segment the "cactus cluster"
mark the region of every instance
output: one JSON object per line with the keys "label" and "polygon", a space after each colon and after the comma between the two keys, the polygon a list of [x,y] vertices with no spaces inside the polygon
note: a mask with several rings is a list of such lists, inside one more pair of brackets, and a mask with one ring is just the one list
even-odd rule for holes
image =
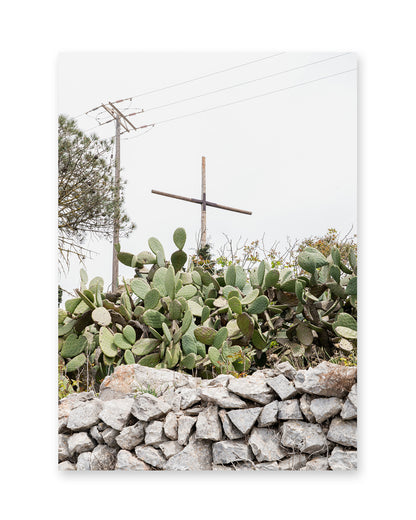
{"label": "cactus cluster", "polygon": [[344,264],[337,249],[333,248],[327,258],[314,248],[308,247],[299,255],[298,262],[303,271],[300,276],[294,276],[291,270],[272,269],[264,260],[256,268],[247,273],[239,265],[231,265],[223,272],[212,273],[188,262],[188,256],[183,250],[186,240],[186,230],[179,228],[174,232],[173,239],[177,249],[167,261],[161,241],[153,237],[148,240],[150,250],[135,255],[117,250],[119,261],[135,270],[134,276],[123,283],[122,290],[115,294],[103,294],[103,279],[97,276],[89,284],[85,271],[81,270],[81,285],[76,298],[66,301],[64,310],[60,309],[58,319],[60,363],[64,365],[66,374],[77,371],[88,365],[98,383],[117,365],[137,363],[147,366],[187,371],[205,377],[212,377],[220,373],[244,374],[268,363],[272,354],[283,360],[288,359],[300,366],[331,357],[336,351],[350,352],[356,350],[357,264],[354,252],[350,252],[349,265]]}

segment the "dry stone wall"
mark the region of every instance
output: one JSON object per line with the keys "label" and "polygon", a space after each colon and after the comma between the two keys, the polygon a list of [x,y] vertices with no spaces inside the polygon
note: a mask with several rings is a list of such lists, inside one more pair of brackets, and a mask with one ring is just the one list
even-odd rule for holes
{"label": "dry stone wall", "polygon": [[356,368],[340,366],[326,362],[307,370],[297,371],[287,361],[271,369],[261,370],[243,379],[224,374],[208,381],[165,369],[160,370],[137,365],[120,366],[102,382],[99,397],[92,392],[71,395],[61,400],[59,406],[58,460],[60,470],[131,470],[135,471],[180,470],[355,470],[357,466],[357,399]]}

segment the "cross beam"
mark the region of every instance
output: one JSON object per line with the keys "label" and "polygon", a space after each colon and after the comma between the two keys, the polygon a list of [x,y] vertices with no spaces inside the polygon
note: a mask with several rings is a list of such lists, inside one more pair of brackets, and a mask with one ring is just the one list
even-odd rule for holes
{"label": "cross beam", "polygon": [[201,199],[192,198],[164,192],[156,190],[151,190],[152,193],[172,198],[194,203],[201,205],[201,247],[204,247],[206,244],[206,206],[212,207],[229,211],[236,212],[249,215],[252,215],[252,212],[223,205],[212,202],[206,200],[206,191],[205,168],[205,157],[202,157],[202,176],[201,195]]}

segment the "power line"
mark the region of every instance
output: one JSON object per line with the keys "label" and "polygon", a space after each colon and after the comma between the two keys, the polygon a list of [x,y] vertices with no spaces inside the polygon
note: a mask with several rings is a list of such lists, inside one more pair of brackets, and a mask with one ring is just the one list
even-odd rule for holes
{"label": "power line", "polygon": [[209,95],[225,91],[234,88],[242,86],[262,80],[277,76],[282,74],[287,73],[318,64],[329,61],[333,59],[341,57],[352,53],[343,53],[338,55],[323,59],[288,69],[281,71],[257,78],[229,86],[207,92],[178,100],[147,109],[144,110],[145,113],[150,111],[168,107],[173,105],[200,98]]}
{"label": "power line", "polygon": [[354,68],[348,70],[323,76],[318,78],[293,85],[270,91],[257,95],[227,103],[226,104],[218,105],[202,110],[190,113],[160,121],[148,125],[144,125],[137,128],[139,129],[151,126],[155,126],[176,120],[188,117],[210,111],[244,102],[287,90],[319,81],[351,72],[358,69]]}
{"label": "power line", "polygon": [[273,58],[283,54],[285,54],[285,52],[278,53],[254,60],[238,65],[217,71],[200,76],[191,79],[176,83],[168,85],[167,86],[145,92],[113,102],[114,104],[122,102],[128,100],[162,91],[189,83],[223,73],[245,66],[258,62]]}

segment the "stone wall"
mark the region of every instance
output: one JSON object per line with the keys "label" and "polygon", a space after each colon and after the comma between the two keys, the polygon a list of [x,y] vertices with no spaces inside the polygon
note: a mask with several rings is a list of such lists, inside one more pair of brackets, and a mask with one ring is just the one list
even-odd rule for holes
{"label": "stone wall", "polygon": [[68,470],[355,470],[357,466],[357,441],[356,437],[357,399],[356,368],[340,366],[326,362],[307,370],[297,371],[286,361],[271,369],[260,370],[244,379],[223,374],[211,380],[203,380],[165,369],[159,370],[137,365],[120,366],[102,382],[99,397],[92,392],[70,395],[59,402],[59,469]]}

